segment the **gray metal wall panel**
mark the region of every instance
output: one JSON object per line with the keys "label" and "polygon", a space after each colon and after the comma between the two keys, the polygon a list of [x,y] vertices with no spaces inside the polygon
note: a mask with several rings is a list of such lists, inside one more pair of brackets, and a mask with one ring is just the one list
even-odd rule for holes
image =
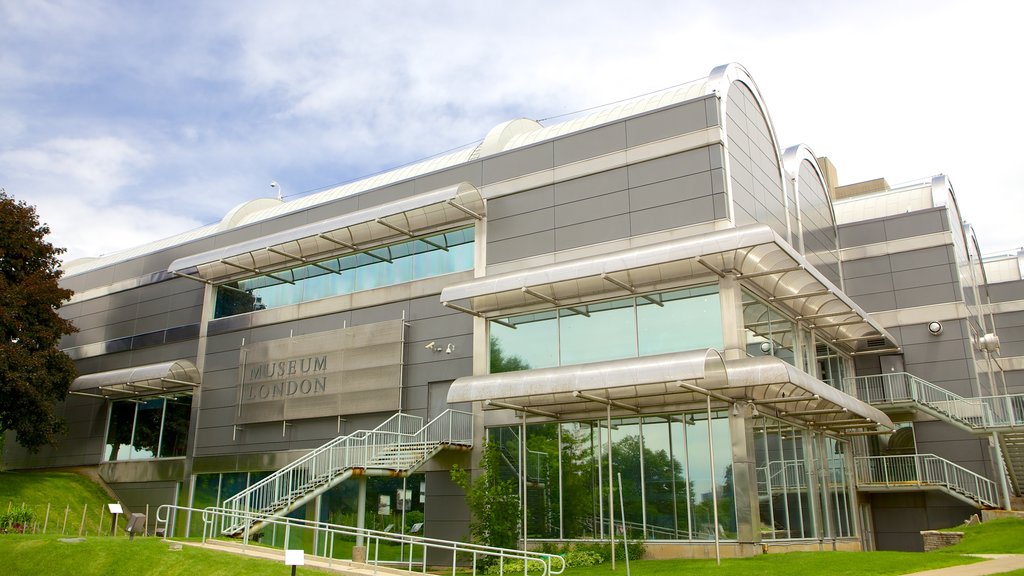
{"label": "gray metal wall panel", "polygon": [[625,149],[626,145],[626,122],[618,122],[556,139],[553,144],[554,165],[558,166],[590,158]]}
{"label": "gray metal wall panel", "polygon": [[[567,204],[628,189],[627,169],[623,167],[594,174],[554,184],[554,199],[559,204]],[[493,214],[491,206],[495,200],[491,200],[488,205],[489,215]]]}
{"label": "gray metal wall panel", "polygon": [[627,166],[629,186],[633,188],[653,183],[707,171],[711,170],[709,149],[704,147]]}
{"label": "gray metal wall panel", "polygon": [[630,228],[633,235],[643,234],[697,223],[710,221],[714,219],[714,205],[711,196],[691,200],[630,213]]}
{"label": "gray metal wall panel", "polygon": [[431,191],[464,182],[468,183],[476,187],[482,186],[482,162],[476,161],[421,176],[415,179],[415,189],[417,194]]}
{"label": "gray metal wall panel", "polygon": [[709,126],[708,111],[704,100],[695,100],[630,119],[625,122],[628,145],[631,147],[703,129]]}
{"label": "gray metal wall panel", "polygon": [[989,294],[992,302],[1003,302],[1016,301],[1024,299],[1024,280],[1013,281],[989,284]]}
{"label": "gray metal wall panel", "polygon": [[548,230],[542,232],[531,234],[508,240],[488,243],[487,254],[489,263],[497,263],[515,260],[541,254],[553,252],[555,244],[554,230]]}
{"label": "gray metal wall panel", "polygon": [[550,141],[535,145],[488,157],[482,161],[482,183],[486,185],[516,177],[553,168],[553,145]]}
{"label": "gray metal wall panel", "polygon": [[554,229],[554,208],[546,208],[539,210],[533,211],[488,222],[488,234],[489,242],[495,242]]}
{"label": "gray metal wall panel", "polygon": [[595,244],[612,240],[629,237],[631,228],[630,217],[627,213],[599,220],[595,220],[558,228],[555,232],[555,243],[554,250],[559,251]]}
{"label": "gray metal wall panel", "polygon": [[506,218],[521,216],[525,214],[553,207],[555,203],[554,198],[554,187],[546,186],[514,194],[495,198],[488,201],[488,236],[493,233],[491,228],[494,223]]}
{"label": "gray metal wall panel", "polygon": [[945,208],[938,208],[919,211],[885,218],[884,222],[885,228],[886,240],[891,240],[929,234],[948,230],[947,220],[945,216]]}
{"label": "gray metal wall panel", "polygon": [[415,185],[413,181],[407,181],[380,188],[374,189],[360,194],[356,197],[359,209],[363,209],[397,200],[403,198],[411,196],[415,194]]}
{"label": "gray metal wall panel", "polygon": [[554,225],[556,229],[556,234],[560,232],[562,227],[606,218],[618,215],[623,215],[629,212],[631,203],[630,193],[624,190],[573,202],[557,205],[554,212]]}

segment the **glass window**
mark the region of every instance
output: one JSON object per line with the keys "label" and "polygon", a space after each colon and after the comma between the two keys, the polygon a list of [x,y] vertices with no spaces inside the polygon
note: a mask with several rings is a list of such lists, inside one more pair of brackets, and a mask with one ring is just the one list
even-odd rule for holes
{"label": "glass window", "polygon": [[472,270],[474,263],[474,228],[466,228],[421,239],[417,239],[323,261],[315,265],[306,265],[292,269],[229,283],[218,287],[215,308],[215,318],[282,306],[422,279],[464,270]]}
{"label": "glass window", "polygon": [[795,355],[796,345],[796,324],[790,320],[773,307],[766,304],[744,290],[742,295],[744,324],[746,335],[746,346],[748,356],[775,356],[792,365],[797,365],[797,359]]}
{"label": "glass window", "polygon": [[131,451],[132,433],[134,427],[135,409],[135,403],[123,401],[114,401],[111,405],[110,417],[107,434],[105,459],[110,461],[127,460]]}
{"label": "glass window", "polygon": [[490,372],[495,373],[558,366],[558,324],[555,312],[544,312],[493,321],[490,325]]}
{"label": "glass window", "polygon": [[720,300],[717,286],[705,286],[637,298],[637,328],[640,356],[708,348],[722,349],[724,345],[721,317]]}
{"label": "glass window", "polygon": [[191,408],[191,394],[178,397],[165,398],[159,397],[139,401],[119,400],[111,402],[106,444],[105,459],[111,461],[134,459],[148,459],[162,457],[179,457],[185,455]]}
{"label": "glass window", "polygon": [[490,325],[492,373],[575,364],[708,348],[722,349],[724,345],[718,286],[712,285],[640,296],[635,298],[560,308],[556,311],[547,311],[493,320]]}
{"label": "glass window", "polygon": [[635,312],[632,299],[628,299],[570,308],[560,309],[559,329],[560,365],[570,365],[597,361],[636,357]]}

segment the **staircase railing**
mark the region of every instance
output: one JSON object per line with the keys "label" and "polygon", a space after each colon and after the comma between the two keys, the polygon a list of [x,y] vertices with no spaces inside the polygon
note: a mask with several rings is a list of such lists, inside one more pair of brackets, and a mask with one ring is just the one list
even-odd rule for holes
{"label": "staircase railing", "polygon": [[988,507],[998,507],[998,491],[995,483],[988,479],[949,461],[932,454],[856,457],[856,472],[858,485],[871,485],[898,488],[927,485],[941,486],[953,492],[967,497],[976,502]]}
{"label": "staircase railing", "polygon": [[855,387],[858,398],[870,404],[890,404],[904,402],[916,402],[946,415],[971,429],[1003,428],[1024,427],[1024,394],[965,398],[911,374],[900,372],[849,378]]}
{"label": "staircase railing", "polygon": [[[424,426],[422,418],[401,413],[395,414],[373,430],[361,430],[328,442],[274,473],[224,501],[223,507],[237,512],[276,513],[296,504],[314,489],[328,487],[346,471],[358,468],[371,468],[403,470],[420,463],[442,444],[472,444],[473,414],[464,412],[447,410]],[[241,528],[242,523],[232,521],[231,528]]]}
{"label": "staircase railing", "polygon": [[[313,554],[323,557],[330,567],[335,560],[335,542],[362,539],[366,544],[366,564],[377,566],[384,564],[412,571],[427,573],[427,550],[439,552],[431,558],[431,568],[435,567],[450,559],[451,574],[462,569],[472,576],[483,573],[481,559],[489,558],[501,573],[511,574],[509,561],[519,561],[535,576],[556,576],[565,570],[565,562],[561,556],[547,553],[500,548],[475,544],[365,529],[350,526],[231,510],[223,508],[194,509],[172,505],[163,505],[157,509],[157,527],[170,537],[174,534],[173,521],[178,512],[191,512],[193,516],[200,515],[203,525],[203,542],[216,537],[216,526],[228,518],[241,516],[247,526],[260,523],[276,526],[284,531],[284,541],[289,543],[292,531],[304,531],[313,542]],[[381,560],[382,546],[401,551],[401,559]],[[249,545],[249,531],[245,530],[243,546]]]}

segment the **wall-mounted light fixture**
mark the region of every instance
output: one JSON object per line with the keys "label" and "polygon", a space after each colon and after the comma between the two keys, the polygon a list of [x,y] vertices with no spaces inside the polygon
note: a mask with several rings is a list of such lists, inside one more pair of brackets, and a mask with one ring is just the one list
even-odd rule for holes
{"label": "wall-mounted light fixture", "polygon": [[444,350],[445,353],[449,355],[453,353],[455,350],[455,345],[451,343],[450,343],[448,344],[447,344]]}
{"label": "wall-mounted light fixture", "polygon": [[936,336],[940,335],[943,331],[943,327],[941,323],[937,321],[932,321],[927,324],[928,331],[931,335]]}
{"label": "wall-mounted light fixture", "polygon": [[771,343],[766,341],[760,344],[760,348],[763,354],[767,355],[771,354],[772,350],[772,345]]}

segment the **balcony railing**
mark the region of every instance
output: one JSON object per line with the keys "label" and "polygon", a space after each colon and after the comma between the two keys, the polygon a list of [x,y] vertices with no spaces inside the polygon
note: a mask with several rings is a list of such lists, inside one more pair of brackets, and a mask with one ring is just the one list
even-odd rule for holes
{"label": "balcony railing", "polygon": [[990,480],[949,461],[932,454],[919,454],[915,455],[856,457],[856,473],[858,486],[881,486],[896,489],[914,486],[930,486],[941,487],[965,497],[983,506],[998,507],[998,494],[996,484]]}
{"label": "balcony railing", "polygon": [[1024,426],[1024,394],[1000,396],[965,398],[911,374],[899,372],[850,378],[858,398],[871,404],[894,404],[910,402],[920,404],[944,415],[973,430]]}

